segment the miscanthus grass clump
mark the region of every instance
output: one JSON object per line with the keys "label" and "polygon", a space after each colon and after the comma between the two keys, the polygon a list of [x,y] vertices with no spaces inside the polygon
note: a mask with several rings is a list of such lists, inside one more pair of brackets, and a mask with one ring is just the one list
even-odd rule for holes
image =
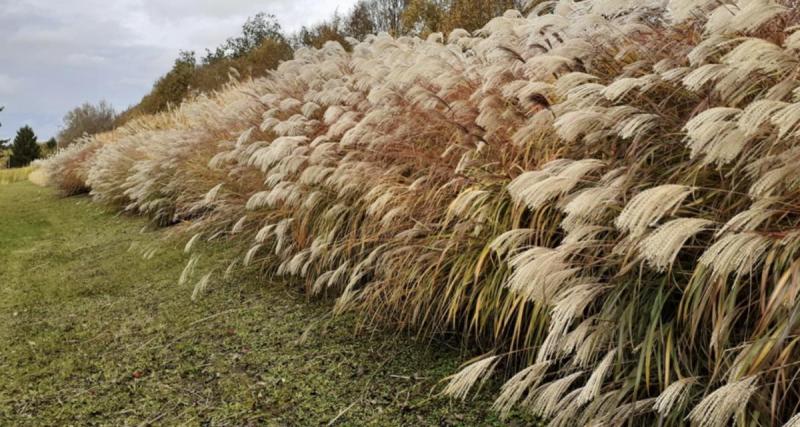
{"label": "miscanthus grass clump", "polygon": [[800,303],[800,12],[795,2],[773,0],[681,0],[659,1],[586,0],[536,2],[524,12],[510,11],[473,33],[461,30],[421,38],[377,35],[353,43],[352,53],[331,42],[319,50],[303,49],[264,79],[235,83],[158,116],[144,118],[58,154],[45,164],[52,183],[65,192],[89,191],[95,200],[150,217],[161,225],[180,223],[189,240],[187,251],[208,240],[225,239],[242,250],[238,260],[207,273],[189,266],[181,280],[197,282],[193,297],[199,297],[220,276],[242,266],[293,278],[311,294],[336,298],[336,311],[353,310],[368,320],[431,335],[459,333],[468,349],[484,356],[453,375],[443,392],[465,399],[490,375],[507,377],[495,406],[502,414],[519,407],[549,418],[554,425],[671,425],[689,423],[705,426],[796,424],[800,403]]}

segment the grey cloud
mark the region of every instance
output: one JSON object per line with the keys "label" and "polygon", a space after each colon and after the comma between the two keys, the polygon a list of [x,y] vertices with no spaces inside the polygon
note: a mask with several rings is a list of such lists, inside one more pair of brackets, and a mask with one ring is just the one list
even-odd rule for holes
{"label": "grey cloud", "polygon": [[156,78],[168,71],[180,48],[201,51],[214,47],[237,33],[246,18],[262,11],[275,14],[288,32],[329,17],[337,9],[342,12],[350,8],[355,0],[294,1],[290,0],[261,1],[243,0],[86,0],[79,1],[39,0],[0,0],[0,28],[4,28],[4,36],[0,38],[0,104],[7,107],[0,115],[0,139],[11,138],[20,126],[30,124],[42,139],[55,135],[67,110],[85,101],[96,102],[104,98],[120,110],[138,101],[151,87]]}

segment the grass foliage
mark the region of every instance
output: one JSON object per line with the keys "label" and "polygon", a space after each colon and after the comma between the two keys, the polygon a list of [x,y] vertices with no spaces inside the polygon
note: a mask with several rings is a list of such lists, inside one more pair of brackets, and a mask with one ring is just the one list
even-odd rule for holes
{"label": "grass foliage", "polygon": [[[93,199],[165,224],[180,223],[190,239],[187,252],[203,241],[226,240],[242,253],[230,271],[242,265],[301,280],[309,294],[337,297],[337,311],[354,310],[367,322],[391,324],[427,335],[459,334],[468,349],[485,355],[454,376],[444,391],[461,398],[494,373],[513,374],[497,396],[496,409],[522,407],[552,419],[553,425],[682,423],[688,419],[699,426],[780,425],[799,411],[800,383],[795,375],[800,358],[800,260],[800,181],[796,172],[800,154],[800,14],[796,3],[767,0],[635,2],[618,0],[537,2],[523,14],[511,10],[474,33],[459,30],[426,38],[369,36],[349,53],[334,43],[299,51],[265,79],[238,83],[164,114],[139,120],[61,154],[48,162],[51,179],[65,193],[90,189]],[[200,291],[227,269],[207,271],[187,268],[184,279],[197,281]]]}
{"label": "grass foliage", "polygon": [[26,180],[28,176],[34,169],[33,167],[29,166],[28,167],[7,169],[0,169],[0,185],[13,183]]}

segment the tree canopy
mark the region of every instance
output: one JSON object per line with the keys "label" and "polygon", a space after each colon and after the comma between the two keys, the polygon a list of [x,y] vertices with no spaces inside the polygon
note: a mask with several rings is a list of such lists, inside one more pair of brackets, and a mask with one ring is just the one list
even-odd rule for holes
{"label": "tree canopy", "polygon": [[238,36],[229,38],[223,44],[219,46],[213,51],[207,50],[206,55],[203,61],[207,64],[215,62],[225,58],[230,58],[234,59],[243,57],[256,48],[261,45],[264,40],[269,39],[277,41],[285,41],[281,26],[274,15],[261,12],[252,17],[248,18],[242,27],[242,34]]}
{"label": "tree canopy", "polygon": [[22,167],[26,166],[41,156],[40,148],[37,142],[37,138],[32,128],[28,126],[24,126],[18,130],[17,134],[11,147],[12,152],[9,161],[9,167]]}
{"label": "tree canopy", "polygon": [[86,135],[92,135],[108,131],[113,129],[115,120],[116,114],[112,106],[105,101],[100,101],[97,105],[85,103],[68,112],[63,119],[63,127],[58,136],[58,143],[63,147],[70,145],[78,139]]}

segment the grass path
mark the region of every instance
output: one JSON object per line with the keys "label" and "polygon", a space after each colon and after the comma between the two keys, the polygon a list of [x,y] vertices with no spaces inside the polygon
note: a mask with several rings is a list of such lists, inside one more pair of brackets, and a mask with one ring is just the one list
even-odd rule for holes
{"label": "grass path", "polygon": [[[310,302],[285,286],[265,284],[253,279],[218,285],[197,303],[190,300],[192,285],[178,286],[176,280],[187,259],[178,246],[161,240],[158,233],[140,233],[144,221],[112,215],[82,198],[58,199],[50,191],[26,182],[0,186],[0,425],[278,425],[303,426],[326,425],[333,420],[339,425],[499,425],[485,398],[463,404],[430,397],[431,386],[459,365],[461,356],[441,345],[422,345],[411,338],[378,332],[355,334],[351,318],[330,319],[327,304]],[[149,260],[128,249],[132,246],[159,247],[159,252]]]}

